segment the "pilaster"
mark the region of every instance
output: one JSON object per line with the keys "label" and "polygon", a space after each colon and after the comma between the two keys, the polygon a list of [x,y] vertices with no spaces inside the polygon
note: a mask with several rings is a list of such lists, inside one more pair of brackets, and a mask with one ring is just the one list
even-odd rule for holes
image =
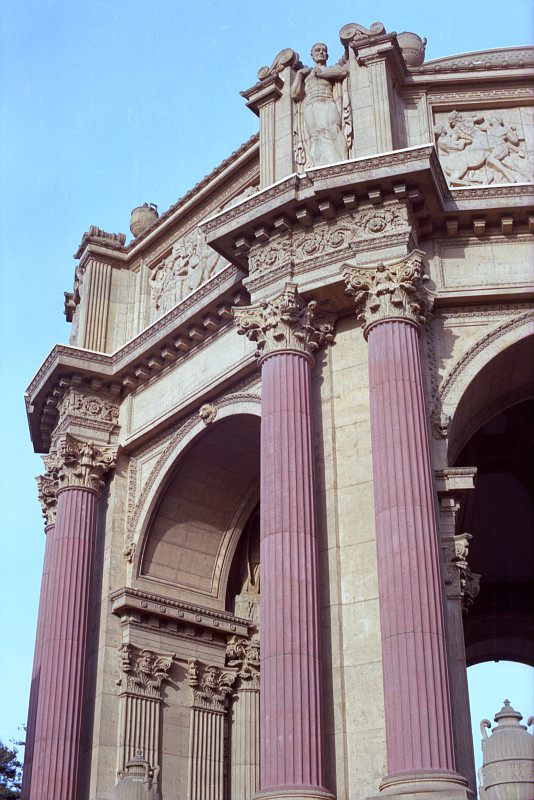
{"label": "pilaster", "polygon": [[254,796],[260,787],[260,640],[256,637],[247,640],[239,637],[231,637],[227,647],[227,660],[230,667],[237,669],[237,678],[230,708],[230,753],[229,776],[229,796],[236,800],[248,800]]}

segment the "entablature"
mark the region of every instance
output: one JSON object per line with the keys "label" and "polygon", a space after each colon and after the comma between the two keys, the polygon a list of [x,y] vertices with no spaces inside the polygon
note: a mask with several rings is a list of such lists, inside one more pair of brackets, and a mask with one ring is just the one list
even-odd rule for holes
{"label": "entablature", "polygon": [[248,304],[249,298],[241,283],[243,274],[230,264],[182,302],[112,354],[108,354],[65,345],[56,345],[29,386],[25,397],[31,436],[35,452],[46,452],[50,445],[52,432],[57,420],[57,405],[73,378],[77,382],[83,381],[96,391],[101,389],[119,400],[157,376],[167,367],[191,352],[211,335],[228,325],[233,318],[232,306]]}

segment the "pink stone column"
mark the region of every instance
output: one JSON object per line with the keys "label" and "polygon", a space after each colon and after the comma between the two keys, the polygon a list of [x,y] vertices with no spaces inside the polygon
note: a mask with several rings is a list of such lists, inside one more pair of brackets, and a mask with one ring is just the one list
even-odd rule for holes
{"label": "pink stone column", "polygon": [[262,362],[261,501],[261,607],[260,779],[260,797],[332,797],[324,788],[323,779],[321,701],[321,661],[320,657],[317,549],[315,526],[315,495],[311,404],[310,359],[301,352],[282,351],[269,354]]}
{"label": "pink stone column", "polygon": [[54,536],[54,525],[45,527],[46,537],[37,624],[36,637],[29,703],[24,759],[24,765],[21,794],[21,800],[28,800],[30,793],[35,735],[35,727],[38,704],[40,695],[39,691],[43,653],[43,638],[45,630],[46,612],[46,604],[49,590],[48,581],[50,569],[50,558],[51,542]]}
{"label": "pink stone column", "polygon": [[404,791],[413,783],[426,781],[428,789],[459,790],[459,797],[466,781],[455,772],[452,724],[438,539],[418,337],[418,325],[407,319],[384,319],[368,327],[371,428],[383,665],[388,773],[380,788],[387,794]]}
{"label": "pink stone column", "polygon": [[41,650],[39,696],[35,725],[33,758],[30,795],[31,800],[78,800],[84,697],[85,697],[90,609],[95,547],[97,491],[85,487],[73,486],[58,490],[56,526],[49,531],[47,539],[47,562],[50,568],[43,601],[44,614],[40,645]]}

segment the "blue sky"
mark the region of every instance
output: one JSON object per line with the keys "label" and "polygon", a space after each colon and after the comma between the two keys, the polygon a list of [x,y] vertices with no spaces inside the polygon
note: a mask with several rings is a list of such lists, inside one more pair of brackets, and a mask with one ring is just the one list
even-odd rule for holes
{"label": "blue sky", "polygon": [[[510,0],[506,3],[453,0],[417,4],[389,1],[370,4],[249,0],[128,0],[85,1],[41,0],[2,0],[0,31],[0,90],[1,170],[0,262],[2,293],[0,309],[3,457],[2,461],[3,525],[1,571],[0,739],[16,738],[26,716],[44,542],[43,524],[34,476],[43,471],[41,459],[32,452],[22,394],[55,342],[68,342],[69,328],[63,315],[63,292],[73,289],[74,254],[83,234],[93,224],[111,232],[129,232],[130,209],[147,201],[166,209],[257,130],[257,118],[248,110],[238,92],[254,84],[258,68],[269,63],[283,47],[293,47],[306,62],[312,43],[326,41],[332,62],[340,57],[339,30],[348,21],[368,26],[381,20],[389,31],[414,31],[428,39],[427,58],[489,48],[531,44],[532,16],[530,0]],[[498,712],[506,695],[527,719],[534,710],[532,670],[520,668],[521,676],[506,672],[504,691],[493,687],[487,666],[473,681],[472,693],[481,694],[484,709],[474,722]]]}

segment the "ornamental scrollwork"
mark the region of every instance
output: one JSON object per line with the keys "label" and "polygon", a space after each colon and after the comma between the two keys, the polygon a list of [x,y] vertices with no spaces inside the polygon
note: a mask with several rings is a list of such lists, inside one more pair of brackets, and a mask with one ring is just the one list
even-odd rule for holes
{"label": "ornamental scrollwork", "polygon": [[43,516],[46,522],[46,527],[54,525],[56,520],[58,480],[53,474],[48,472],[44,475],[37,476],[36,480],[38,485],[38,498],[42,508]]}
{"label": "ornamental scrollwork", "polygon": [[282,292],[270,301],[253,306],[234,308],[234,315],[238,325],[238,334],[245,335],[257,345],[256,355],[260,360],[273,353],[289,350],[300,352],[312,360],[313,354],[324,342],[328,343],[333,340],[333,325],[319,309],[317,301],[312,300],[306,303],[297,291],[297,284],[287,282]]}
{"label": "ornamental scrollwork", "polygon": [[248,639],[237,637],[232,637],[227,646],[226,653],[227,661],[229,666],[236,669],[239,680],[238,685],[238,689],[243,689],[260,690],[260,642],[259,638],[255,637]]}
{"label": "ornamental scrollwork", "polygon": [[118,655],[120,676],[116,681],[120,695],[128,694],[161,701],[161,691],[163,682],[168,679],[169,671],[175,658],[175,654],[158,654],[149,649],[138,650],[129,644],[123,644],[118,649]]}
{"label": "ornamental scrollwork", "polygon": [[468,563],[469,545],[473,535],[467,533],[454,535],[454,539],[445,542],[443,546],[444,566],[444,577],[447,594],[450,598],[457,597],[461,598],[463,614],[467,613],[480,591],[480,581],[481,575],[472,572]]}
{"label": "ornamental scrollwork", "polygon": [[106,399],[93,394],[89,394],[72,386],[62,399],[58,405],[60,420],[67,415],[73,415],[79,417],[117,424],[119,416],[119,409],[118,404]]}
{"label": "ornamental scrollwork", "polygon": [[64,433],[57,436],[49,454],[43,458],[47,471],[47,475],[57,482],[58,490],[69,487],[79,487],[91,489],[99,493],[104,484],[105,475],[116,466],[117,447],[104,446],[78,439],[68,433]]}
{"label": "ornamental scrollwork", "polygon": [[237,677],[237,671],[233,669],[222,668],[212,665],[203,666],[196,660],[188,661],[187,678],[191,691],[191,707],[208,710],[225,712],[227,698],[233,693],[233,686]]}
{"label": "ornamental scrollwork", "polygon": [[429,278],[424,273],[423,252],[415,250],[406,257],[388,262],[381,262],[360,267],[345,265],[344,277],[347,287],[346,292],[353,296],[357,310],[358,320],[364,322],[364,336],[372,324],[389,319],[403,319],[413,322],[418,328],[426,321],[432,308],[434,296],[425,286]]}

